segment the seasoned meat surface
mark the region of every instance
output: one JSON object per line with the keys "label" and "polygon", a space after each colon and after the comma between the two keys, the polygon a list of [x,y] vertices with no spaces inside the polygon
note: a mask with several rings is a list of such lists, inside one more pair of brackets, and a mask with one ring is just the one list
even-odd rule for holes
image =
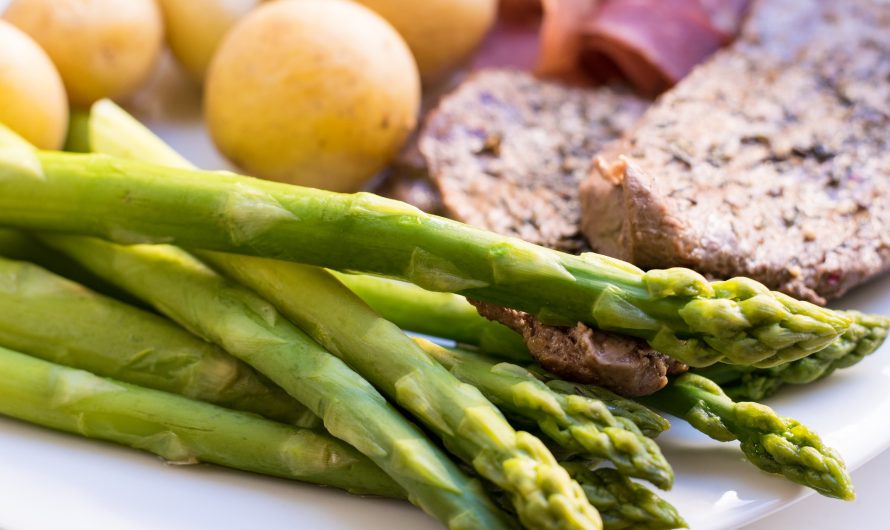
{"label": "seasoned meat surface", "polygon": [[650,108],[632,133],[603,151],[589,180],[582,185],[583,230],[594,250],[636,263],[643,268],[686,266],[716,277],[747,275],[795,296],[821,303],[890,268],[890,2],[874,0],[817,1],[761,0],[755,3],[739,40],[693,72]]}
{"label": "seasoned meat surface", "polygon": [[442,101],[426,120],[419,144],[431,175],[441,191],[446,214],[456,219],[506,235],[516,236],[535,243],[568,251],[581,251],[584,245],[579,226],[580,220],[579,184],[589,172],[592,156],[607,143],[617,138],[634,123],[648,103],[624,91],[614,88],[569,88],[558,83],[541,81],[524,72],[492,69],[475,73]]}
{"label": "seasoned meat surface", "polygon": [[566,380],[602,386],[627,397],[642,396],[652,394],[667,384],[667,376],[686,371],[686,366],[654,350],[641,340],[592,329],[580,322],[573,327],[560,327],[544,325],[533,316],[523,312],[483,302],[470,300],[481,315],[491,320],[502,323],[522,335],[532,355],[542,367]]}

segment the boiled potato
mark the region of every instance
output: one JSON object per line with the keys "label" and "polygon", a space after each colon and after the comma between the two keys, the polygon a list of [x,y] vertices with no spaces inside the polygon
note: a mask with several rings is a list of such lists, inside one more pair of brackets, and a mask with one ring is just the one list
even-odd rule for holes
{"label": "boiled potato", "polygon": [[26,34],[0,19],[0,122],[14,131],[39,148],[48,149],[59,149],[63,142],[68,124],[68,103],[60,75],[45,52]]}
{"label": "boiled potato", "polygon": [[196,81],[203,81],[210,61],[217,47],[224,36],[239,19],[259,4],[261,0],[159,0],[163,15],[167,41],[175,57]]}
{"label": "boiled potato", "polygon": [[355,0],[374,10],[390,22],[405,39],[416,59],[421,75],[425,81],[434,81],[463,62],[480,43],[494,21],[497,13],[497,0]]}
{"label": "boiled potato", "polygon": [[86,106],[101,98],[119,98],[133,92],[147,77],[156,61],[162,45],[163,26],[160,12],[154,0],[14,0],[3,17],[27,33],[42,46],[59,70],[72,104]]}
{"label": "boiled potato", "polygon": [[416,123],[421,88],[416,66],[408,48],[397,32],[381,17],[365,7],[347,0],[281,0],[267,3],[248,14],[227,34],[211,63],[205,85],[205,115],[212,138],[223,154],[247,171],[259,177],[339,191],[357,190],[392,159]]}

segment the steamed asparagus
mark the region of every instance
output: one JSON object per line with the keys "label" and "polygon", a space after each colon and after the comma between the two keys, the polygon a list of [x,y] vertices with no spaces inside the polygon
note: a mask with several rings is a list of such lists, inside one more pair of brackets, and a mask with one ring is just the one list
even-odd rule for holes
{"label": "steamed asparagus", "polygon": [[[266,375],[321,418],[330,433],[354,446],[378,465],[409,493],[412,502],[451,528],[481,527],[488,528],[510,528],[515,526],[487,497],[477,480],[469,478],[443,453],[397,411],[365,380],[280,316],[272,306],[248,290],[219,276],[184,251],[168,245],[123,247],[98,240],[82,237],[44,234],[41,239],[100,276],[152,304],[157,309],[207,340],[213,342]],[[11,154],[8,158],[0,157],[0,167],[25,168],[39,176],[43,171],[32,163],[33,147],[0,126],[0,152]]]}
{"label": "steamed asparagus", "polygon": [[133,384],[174,393],[227,407],[259,414],[268,418],[305,427],[315,427],[319,422],[314,414],[245,364],[163,318],[103,296],[32,264],[0,258],[0,344],[54,362]]}
{"label": "steamed asparagus", "polygon": [[[516,433],[495,407],[474,388],[462,385],[446,371],[430,360],[394,325],[380,318],[326,272],[317,268],[258,259],[203,252],[201,256],[277,305],[283,314],[298,324],[323,346],[343,359],[441,436],[446,445],[479,473],[509,493],[521,521],[530,528],[590,528],[599,526],[599,516],[588,503],[581,490],[557,463],[540,441],[526,433]],[[154,148],[143,151],[134,148],[153,136],[132,119],[128,121],[125,114],[103,113],[99,107],[95,114],[105,116],[104,127],[91,130],[94,144],[101,144],[100,139],[116,131],[115,139],[126,135],[131,152],[113,151],[127,157],[150,156]],[[116,122],[123,124],[118,128],[110,127]]]}
{"label": "steamed asparagus", "polygon": [[422,339],[417,339],[424,351],[462,381],[476,387],[508,416],[534,421],[541,432],[566,451],[611,461],[622,474],[645,479],[662,488],[669,488],[673,481],[673,472],[654,441],[644,436],[634,423],[624,418],[615,418],[602,401],[575,395],[566,395],[555,392],[524,368],[513,364],[495,361],[480,355],[446,349]]}
{"label": "steamed asparagus", "polygon": [[700,373],[720,384],[728,395],[735,399],[758,401],[768,398],[787,384],[807,384],[828,376],[836,370],[853,366],[872,353],[886,340],[890,326],[890,318],[851,311],[846,312],[854,322],[842,336],[828,347],[805,358],[783,365],[766,369],[752,369],[720,364],[703,369]]}
{"label": "steamed asparagus", "polygon": [[714,283],[687,269],[642,271],[626,263],[596,254],[572,256],[423,213],[408,205],[365,193],[346,195],[253,179],[228,173],[185,170],[104,156],[50,152],[26,153],[3,149],[0,158],[0,224],[35,230],[46,230],[93,235],[124,243],[175,243],[182,246],[292,260],[342,270],[362,271],[401,278],[432,290],[453,292],[529,312],[547,323],[585,322],[600,328],[643,338],[658,350],[692,366],[705,366],[721,361],[764,368],[788,362],[825,348],[848,328],[850,320],[842,314],[773,292],[745,277]]}
{"label": "steamed asparagus", "polygon": [[0,413],[55,429],[122,444],[156,454],[171,462],[184,463],[208,462],[244,470],[336,487],[355,493],[402,497],[404,491],[369,460],[348,445],[323,432],[297,428],[183,397],[99,377],[87,372],[58,365],[0,347]]}
{"label": "steamed asparagus", "polygon": [[743,452],[749,461],[764,471],[782,475],[792,481],[809,487],[824,495],[847,500],[854,499],[853,485],[840,456],[832,449],[824,445],[819,436],[794,419],[779,416],[767,406],[752,402],[733,402],[715,382],[696,374],[683,374],[657,393],[644,399],[654,406],[687,420],[692,426],[716,440],[723,441],[739,440]]}

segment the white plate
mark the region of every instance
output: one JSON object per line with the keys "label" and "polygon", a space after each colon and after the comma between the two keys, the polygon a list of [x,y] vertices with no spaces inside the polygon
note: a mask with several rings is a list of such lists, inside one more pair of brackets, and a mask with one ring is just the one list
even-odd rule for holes
{"label": "white plate", "polygon": [[[116,446],[91,441],[0,418],[0,528],[7,530],[145,529],[232,530],[260,527],[267,530],[288,529],[348,530],[437,529],[440,525],[407,504],[387,500],[355,498],[340,492],[208,466],[171,467],[152,456]],[[658,440],[677,474],[674,489],[665,494],[696,530],[719,530],[735,528],[788,506],[811,492],[760,472],[743,460],[735,445],[714,442],[677,420],[673,428]],[[886,346],[857,366],[807,388],[790,389],[769,403],[782,413],[799,419],[821,433],[827,442],[841,451],[852,470],[890,445],[890,346]],[[198,90],[175,75],[168,65],[148,89],[130,104],[141,118],[193,161],[207,168],[227,167],[201,129]],[[890,315],[890,276],[859,289],[836,305]]]}

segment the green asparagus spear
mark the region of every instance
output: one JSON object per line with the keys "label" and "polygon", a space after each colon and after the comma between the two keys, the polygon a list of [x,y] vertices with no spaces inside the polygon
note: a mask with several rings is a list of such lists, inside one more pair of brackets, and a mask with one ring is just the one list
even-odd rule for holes
{"label": "green asparagus spear", "polygon": [[477,346],[484,352],[511,360],[524,361],[531,359],[528,350],[520,335],[503,325],[480,317],[476,309],[462,296],[449,293],[429,291],[406,282],[373,276],[333,272],[335,276],[381,316],[407,330],[432,336],[449,338],[461,344]]}
{"label": "green asparagus spear", "polygon": [[[339,356],[441,435],[446,444],[481,474],[511,494],[521,520],[530,528],[589,528],[599,526],[599,517],[586,500],[581,490],[557,464],[540,441],[525,433],[516,433],[493,406],[476,389],[461,384],[437,364],[430,361],[400,329],[380,318],[324,270],[311,267],[203,252],[205,258],[251,287],[270,300],[325,347]],[[106,115],[106,128],[92,130],[94,142],[108,134],[126,135],[130,147],[141,145],[141,137],[154,137],[131,118],[129,130],[110,127],[113,123],[128,121],[122,112]],[[125,156],[142,156],[142,152],[135,149]],[[103,111],[96,108],[97,117]]]}
{"label": "green asparagus spear", "polygon": [[878,349],[887,337],[890,326],[890,318],[851,311],[846,311],[854,322],[842,336],[828,347],[814,354],[790,363],[767,369],[755,369],[719,364],[703,369],[700,373],[720,384],[726,393],[734,399],[743,399],[753,401],[760,401],[771,396],[786,384],[807,384],[828,376],[836,370],[853,366]]}
{"label": "green asparagus spear", "polygon": [[562,463],[569,472],[582,486],[589,500],[601,513],[605,530],[652,530],[686,528],[687,524],[672,505],[645,487],[632,481],[614,469],[608,468],[591,469],[578,462]]}
{"label": "green asparagus spear", "polygon": [[161,317],[135,308],[98,294],[32,264],[0,258],[0,344],[48,360],[133,384],[169,392],[235,409],[256,413],[271,419],[305,427],[313,427],[319,424],[318,418],[298,402],[257,374],[250,367]]}
{"label": "green asparagus spear", "polygon": [[572,256],[426,214],[406,204],[365,193],[346,195],[244,177],[228,173],[186,170],[104,156],[48,152],[29,154],[4,148],[0,152],[0,225],[101,236],[122,243],[175,243],[182,246],[292,260],[342,270],[363,271],[405,279],[431,290],[453,292],[532,313],[547,323],[585,322],[597,327],[646,339],[654,348],[692,366],[706,366],[720,361],[766,368],[795,360],[827,347],[851,324],[844,315],[781,295],[745,278],[710,283],[693,271],[678,268],[645,272],[621,261],[590,253]]}
{"label": "green asparagus spear", "polygon": [[86,286],[95,291],[133,306],[148,309],[146,305],[134,297],[110,283],[96,276],[73,260],[39,242],[36,238],[25,232],[19,230],[0,228],[0,256],[11,259],[32,262],[54,273]]}
{"label": "green asparagus spear", "polygon": [[642,434],[635,424],[624,418],[615,418],[602,401],[574,395],[565,395],[553,391],[526,369],[510,363],[495,361],[480,355],[446,349],[422,339],[415,339],[424,351],[462,381],[476,387],[509,417],[517,416],[534,421],[540,431],[567,451],[611,461],[620,472],[626,475],[645,479],[662,488],[669,488],[673,480],[673,472],[655,442]]}
{"label": "green asparagus spear", "polygon": [[792,481],[812,488],[823,495],[848,500],[855,498],[852,483],[841,458],[834,450],[824,445],[819,436],[794,419],[779,416],[769,407],[755,402],[733,402],[716,383],[699,375],[687,373],[674,380],[665,388],[643,400],[665,411],[685,419],[694,427],[716,440],[723,441],[739,440],[743,452],[751,463],[765,471],[782,475]]}
{"label": "green asparagus spear", "polygon": [[0,413],[51,428],[118,443],[150,452],[176,463],[210,462],[234,468],[341,488],[353,493],[402,497],[403,490],[356,450],[325,433],[301,429],[175,395],[98,377],[88,372],[61,366],[0,347]]}
{"label": "green asparagus spear", "polygon": [[568,396],[574,395],[603,402],[613,416],[632,422],[645,435],[651,438],[655,438],[670,427],[670,423],[666,419],[647,407],[631,399],[625,398],[603,388],[593,385],[581,384],[558,379],[538,366],[534,365],[527,368],[530,372],[543,381],[553,391]]}

